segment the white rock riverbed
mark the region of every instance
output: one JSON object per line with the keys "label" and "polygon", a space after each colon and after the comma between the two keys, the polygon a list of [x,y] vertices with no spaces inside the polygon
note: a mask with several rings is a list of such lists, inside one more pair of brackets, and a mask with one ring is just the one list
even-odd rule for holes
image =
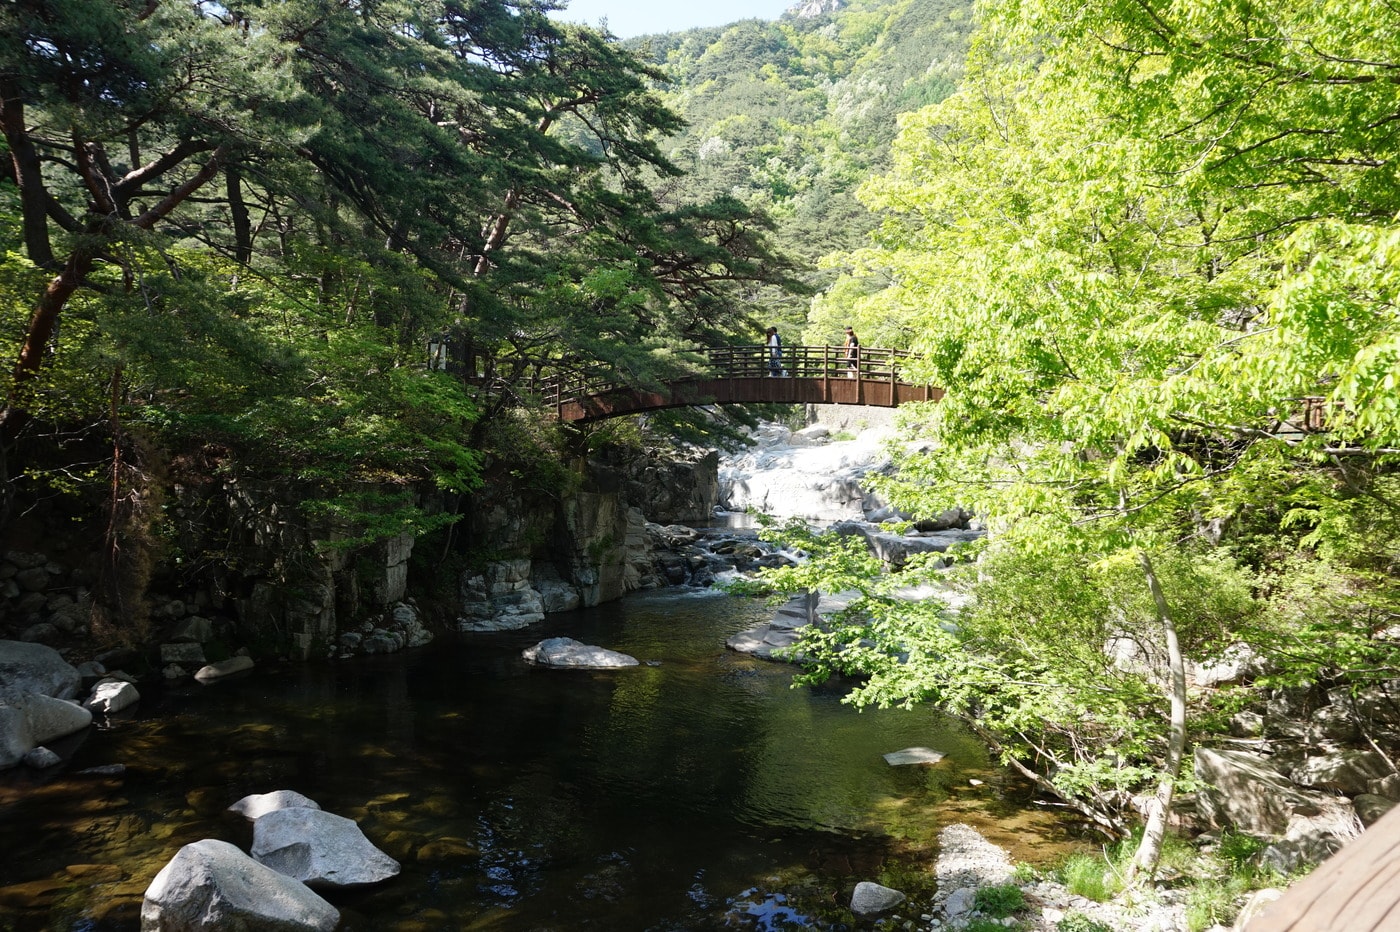
{"label": "white rock riverbed", "polygon": [[977,889],[1017,882],[1026,900],[1026,909],[1016,915],[1016,928],[1036,932],[1057,932],[1060,922],[1070,913],[1079,913],[1117,932],[1183,932],[1187,928],[1183,905],[1169,902],[1169,892],[1149,887],[1134,898],[1101,904],[1071,893],[1061,884],[1044,879],[1015,880],[1015,869],[1006,852],[966,824],[952,824],[943,829],[939,837],[939,854],[935,869],[939,889],[929,910],[922,915],[923,928],[935,932],[963,929],[977,915],[973,909]]}
{"label": "white rock riverbed", "polygon": [[722,458],[719,471],[721,504],[730,511],[741,512],[749,509],[779,518],[801,518],[821,521],[862,520],[883,506],[877,497],[861,488],[865,476],[891,467],[886,445],[895,435],[893,430],[885,427],[866,429],[848,439],[837,440],[826,427],[815,426],[794,432],[780,425],[763,423],[754,433],[757,445]]}

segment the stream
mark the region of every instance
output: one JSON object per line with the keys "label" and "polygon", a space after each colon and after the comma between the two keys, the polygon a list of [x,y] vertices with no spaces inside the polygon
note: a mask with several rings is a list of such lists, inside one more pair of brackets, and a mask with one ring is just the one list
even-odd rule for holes
{"label": "stream", "polygon": [[[331,892],[345,930],[652,930],[860,928],[845,906],[857,881],[876,880],[910,894],[900,920],[916,919],[930,891],[938,830],[954,821],[972,824],[1017,859],[1045,864],[1077,847],[1067,824],[1028,804],[1022,791],[966,731],[926,710],[857,711],[840,702],[845,686],[791,689],[793,669],[725,650],[724,639],[771,616],[770,606],[713,591],[671,589],[555,616],[524,631],[442,637],[426,648],[332,664],[268,667],[209,686],[152,687],[132,716],[89,731],[72,746],[55,745],[68,760],[54,772],[20,769],[0,774],[0,930],[136,930],[142,894],[159,868],[185,843],[215,837],[248,849],[252,828],[225,808],[245,795],[292,788],[359,822],[368,838],[403,864],[400,876],[367,890]],[[635,655],[645,665],[606,673],[535,669],[520,660],[521,649],[558,634]],[[929,746],[948,755],[935,766],[890,767],[881,754],[910,746]]]}

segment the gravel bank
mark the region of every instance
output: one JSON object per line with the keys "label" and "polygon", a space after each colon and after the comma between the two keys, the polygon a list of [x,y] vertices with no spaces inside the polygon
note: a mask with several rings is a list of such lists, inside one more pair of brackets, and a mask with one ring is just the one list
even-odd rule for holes
{"label": "gravel bank", "polygon": [[936,867],[938,890],[929,913],[924,916],[929,931],[950,932],[966,927],[969,921],[980,916],[974,908],[977,889],[1017,882],[1025,898],[1027,909],[1006,923],[1037,932],[1058,932],[1060,923],[1072,913],[1079,913],[1117,932],[1185,932],[1184,907],[1171,901],[1171,891],[1150,888],[1134,898],[1101,904],[1070,893],[1063,885],[1047,880],[1014,881],[1014,868],[1006,853],[968,825],[954,823],[939,833],[940,851]]}

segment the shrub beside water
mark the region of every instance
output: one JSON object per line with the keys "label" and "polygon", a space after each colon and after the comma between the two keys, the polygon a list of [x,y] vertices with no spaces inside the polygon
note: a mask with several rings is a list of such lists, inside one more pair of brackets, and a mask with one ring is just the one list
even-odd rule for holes
{"label": "shrub beside water", "polygon": [[1011,883],[1001,885],[977,889],[974,899],[974,908],[985,915],[1001,919],[1011,915],[1025,906],[1024,894],[1018,885]]}

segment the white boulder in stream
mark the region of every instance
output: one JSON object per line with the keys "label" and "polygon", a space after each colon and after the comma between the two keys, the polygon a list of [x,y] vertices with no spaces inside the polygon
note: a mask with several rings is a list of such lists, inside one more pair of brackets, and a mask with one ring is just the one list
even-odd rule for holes
{"label": "white boulder in stream", "polygon": [[259,930],[263,932],[330,932],[340,923],[339,911],[303,884],[253,860],[236,847],[223,841],[207,839],[186,845],[160,870],[146,891],[141,910],[141,932],[192,932],[196,930]]}
{"label": "white boulder in stream", "polygon": [[105,678],[95,685],[85,705],[89,709],[95,714],[109,715],[119,712],[136,704],[141,698],[134,684],[115,678]]}
{"label": "white boulder in stream", "polygon": [[584,644],[572,638],[557,637],[544,640],[522,652],[524,660],[538,665],[555,668],[594,669],[606,669],[636,666],[640,663],[629,655],[603,648]]}
{"label": "white boulder in stream", "polygon": [[911,747],[897,751],[886,753],[882,756],[890,766],[895,766],[919,764],[935,764],[942,760],[946,755],[941,752],[925,747]]}
{"label": "white boulder in stream", "polygon": [[853,893],[850,908],[857,916],[872,916],[888,911],[906,900],[906,895],[900,891],[872,882],[865,881],[857,884]]}
{"label": "white boulder in stream", "polygon": [[321,809],[320,805],[314,800],[293,790],[279,790],[266,793],[246,796],[228,807],[230,811],[241,814],[250,821],[254,821],[271,812],[283,809],[294,808]]}
{"label": "white boulder in stream", "polygon": [[251,855],[260,863],[314,887],[356,887],[377,883],[397,875],[401,869],[399,863],[373,845],[353,820],[317,809],[298,807],[274,810],[255,820]]}

